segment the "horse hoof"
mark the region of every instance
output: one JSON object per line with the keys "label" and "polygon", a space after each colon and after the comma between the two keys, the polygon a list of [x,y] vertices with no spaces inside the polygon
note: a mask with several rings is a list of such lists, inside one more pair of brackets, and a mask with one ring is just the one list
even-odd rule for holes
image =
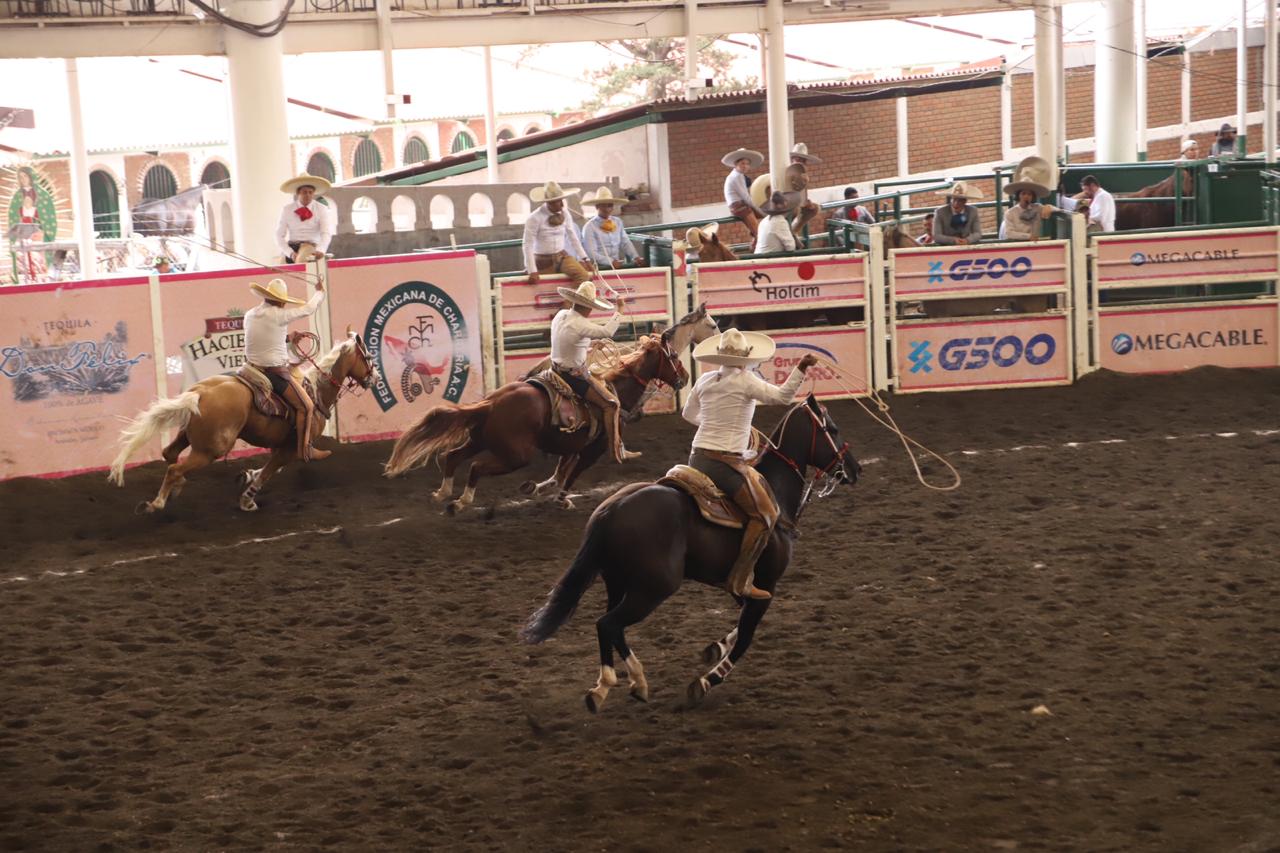
{"label": "horse hoof", "polygon": [[239,504],[240,510],[244,512],[255,512],[259,510],[259,506],[256,502],[251,500],[249,501],[241,500]]}
{"label": "horse hoof", "polygon": [[573,502],[567,497],[557,498],[556,502],[559,507],[566,510],[572,510],[575,508]]}
{"label": "horse hoof", "polygon": [[520,493],[527,495],[535,495],[537,492],[537,482],[532,480],[527,480],[522,483],[519,488]]}
{"label": "horse hoof", "polygon": [[150,502],[144,501],[140,501],[135,507],[135,514],[140,515],[153,513],[155,509]]}
{"label": "horse hoof", "polygon": [[434,501],[438,503],[445,503],[449,501],[452,493],[440,491],[431,492],[431,496]]}
{"label": "horse hoof", "polygon": [[647,684],[642,685],[635,685],[631,687],[630,694],[634,699],[643,703],[647,703],[649,700],[649,692]]}
{"label": "horse hoof", "polygon": [[587,710],[593,714],[598,714],[604,703],[607,694],[598,696],[596,690],[590,690],[585,695],[584,700]]}
{"label": "horse hoof", "polygon": [[462,508],[462,505],[459,501],[455,500],[446,504],[444,509],[445,515],[452,517],[457,515]]}
{"label": "horse hoof", "polygon": [[710,685],[705,677],[701,677],[691,682],[687,690],[687,699],[690,707],[698,705],[706,696],[709,691]]}
{"label": "horse hoof", "polygon": [[724,655],[721,645],[717,642],[712,642],[704,649],[702,657],[704,663],[708,665],[713,665],[719,662]]}

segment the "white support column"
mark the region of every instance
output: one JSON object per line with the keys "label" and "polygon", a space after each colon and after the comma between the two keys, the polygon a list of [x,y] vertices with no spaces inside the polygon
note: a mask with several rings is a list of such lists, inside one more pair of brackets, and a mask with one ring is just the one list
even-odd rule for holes
{"label": "white support column", "polygon": [[390,11],[390,0],[377,0],[375,5],[378,23],[377,29],[379,46],[382,56],[387,119],[392,120],[396,118],[395,86],[394,77],[393,54],[394,45],[392,35]]}
{"label": "white support column", "polygon": [[685,97],[687,102],[694,102],[697,98],[697,88],[693,85],[698,76],[698,50],[696,18],[697,6],[697,0],[684,0],[685,48]]}
{"label": "white support column", "polygon": [[904,177],[910,174],[909,155],[909,140],[908,99],[904,96],[898,96],[895,100],[896,122],[897,172],[899,177]]}
{"label": "white support column", "polygon": [[1276,159],[1277,139],[1277,75],[1279,61],[1277,40],[1280,36],[1280,21],[1275,0],[1267,0],[1264,27],[1263,124],[1264,161],[1271,162]]}
{"label": "white support column", "polygon": [[486,167],[487,183],[492,184],[499,183],[499,167],[497,145],[497,136],[496,113],[495,108],[491,49],[487,44],[483,49],[485,97]]}
{"label": "white support column", "polygon": [[1247,27],[1247,17],[1249,0],[1241,0],[1239,21],[1237,29],[1236,66],[1237,134],[1236,149],[1239,155],[1244,156],[1247,152],[1248,100]]}
{"label": "white support column", "polygon": [[[232,194],[236,252],[264,264],[272,263],[280,256],[273,239],[280,211],[287,198],[277,187],[293,174],[286,114],[286,96],[284,91],[281,36],[262,38],[224,26],[232,132]],[[274,20],[281,8],[279,0],[233,0],[228,5],[228,14],[239,20],[262,23]]]}
{"label": "white support column", "polygon": [[1057,128],[1055,150],[1060,159],[1065,159],[1067,142],[1066,95],[1066,76],[1064,56],[1064,23],[1062,7],[1055,2],[1053,10],[1053,48],[1054,52],[1053,67],[1058,80],[1055,92],[1055,113],[1057,117]]}
{"label": "white support column", "polygon": [[1184,47],[1181,64],[1181,102],[1180,117],[1184,135],[1190,134],[1192,81],[1191,68],[1191,52]]}
{"label": "white support column", "polygon": [[96,274],[97,266],[95,238],[96,232],[93,213],[86,146],[83,127],[77,60],[69,57],[65,62],[68,91],[72,142],[70,164],[72,214],[76,225],[81,277],[88,278]]}
{"label": "white support column", "polygon": [[1146,0],[1134,0],[1135,37],[1134,41],[1136,96],[1137,101],[1135,110],[1137,159],[1141,161],[1147,161],[1147,123],[1148,101],[1146,20],[1145,16]]}
{"label": "white support column", "polygon": [[1100,162],[1128,162],[1136,159],[1135,95],[1134,18],[1133,0],[1104,0],[1104,21],[1097,35],[1094,121],[1097,146],[1095,161]]}
{"label": "white support column", "polygon": [[1050,162],[1057,162],[1057,138],[1058,118],[1056,112],[1056,92],[1059,74],[1055,71],[1053,43],[1055,39],[1053,7],[1051,0],[1035,0],[1034,94],[1034,114],[1037,154]]}
{"label": "white support column", "polygon": [[790,137],[785,61],[783,0],[767,0],[765,12],[766,32],[766,98],[771,186],[776,189],[783,186],[784,173],[789,163]]}
{"label": "white support column", "polygon": [[[1006,62],[1002,72],[1000,116],[1001,138],[1001,160],[1008,162],[1012,157],[1012,92],[1013,76]],[[902,171],[903,176],[908,173]]]}

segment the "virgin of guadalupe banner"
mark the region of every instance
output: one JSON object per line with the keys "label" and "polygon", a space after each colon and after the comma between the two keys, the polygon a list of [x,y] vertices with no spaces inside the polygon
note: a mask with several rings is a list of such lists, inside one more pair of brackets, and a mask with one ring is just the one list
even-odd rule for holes
{"label": "virgin of guadalupe banner", "polygon": [[[53,253],[42,249],[41,244],[53,242],[61,231],[70,234],[69,216],[59,217],[60,204],[51,182],[32,165],[21,165],[16,168],[0,171],[0,198],[5,199],[6,216],[4,234],[8,247],[9,263],[4,275],[0,277],[0,283],[40,283],[48,280],[49,267],[54,263]],[[64,220],[60,227],[60,217]]]}

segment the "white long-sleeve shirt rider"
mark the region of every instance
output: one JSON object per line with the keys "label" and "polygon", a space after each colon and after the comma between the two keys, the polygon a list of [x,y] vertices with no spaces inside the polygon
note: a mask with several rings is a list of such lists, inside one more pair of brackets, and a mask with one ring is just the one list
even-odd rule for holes
{"label": "white long-sleeve shirt rider", "polygon": [[1112,194],[1099,187],[1088,205],[1088,223],[1099,225],[1104,232],[1115,232],[1116,205]]}
{"label": "white long-sleeve shirt rider", "polygon": [[[589,258],[600,268],[613,268],[619,263],[632,261],[638,257],[638,253],[632,244],[621,219],[616,216],[611,216],[606,220],[597,215],[593,217],[583,226],[583,242]],[[613,231],[604,230],[605,222],[612,222]]]}
{"label": "white long-sleeve shirt rider", "polygon": [[755,207],[750,196],[750,182],[746,175],[736,169],[732,169],[726,178],[724,185],[724,194],[726,205],[732,207],[735,203],[740,202],[751,208]]}
{"label": "white long-sleeve shirt rider", "polygon": [[554,365],[561,368],[575,370],[585,376],[587,372],[587,353],[592,340],[611,338],[620,324],[621,315],[615,312],[609,320],[602,324],[593,321],[572,308],[565,308],[556,314],[551,323],[551,358]]}
{"label": "white long-sleeve shirt rider", "polygon": [[244,319],[245,348],[248,362],[257,367],[282,367],[290,364],[286,343],[286,329],[292,322],[314,314],[324,299],[324,291],[316,291],[304,305],[288,307],[262,303],[246,312]]}
{"label": "white long-sleeve shirt rider", "polygon": [[[283,206],[275,235],[277,248],[287,257],[293,253],[288,244],[292,242],[305,242],[314,244],[318,253],[325,253],[330,243],[333,231],[332,222],[333,213],[328,206],[315,199],[308,205],[300,205],[295,200]],[[300,214],[301,210],[309,210],[311,215],[304,220]]]}
{"label": "white long-sleeve shirt rider", "polygon": [[789,224],[784,216],[780,214],[765,216],[758,227],[758,234],[755,249],[756,254],[787,251],[796,251],[796,240]]}
{"label": "white long-sleeve shirt rider", "polygon": [[560,225],[552,225],[549,220],[552,214],[544,204],[530,214],[525,223],[523,235],[523,252],[527,273],[537,273],[535,255],[549,255],[564,251],[568,252],[576,259],[581,259],[587,256],[571,219],[572,215],[566,206],[560,213],[564,220]]}
{"label": "white long-sleeve shirt rider", "polygon": [[685,420],[699,427],[692,443],[694,448],[729,453],[742,454],[749,447],[752,421],[757,403],[784,405],[792,402],[804,379],[804,373],[794,367],[784,385],[776,386],[759,377],[756,373],[739,367],[721,366],[716,371],[703,374],[695,384],[682,411]]}

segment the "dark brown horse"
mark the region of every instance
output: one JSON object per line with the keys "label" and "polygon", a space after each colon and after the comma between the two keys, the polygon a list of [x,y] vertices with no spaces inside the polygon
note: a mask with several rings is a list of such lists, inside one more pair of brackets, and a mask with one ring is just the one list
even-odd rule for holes
{"label": "dark brown horse", "polygon": [[[632,696],[645,701],[649,689],[640,662],[626,643],[624,629],[641,621],[689,579],[713,586],[723,586],[740,547],[741,531],[706,523],[689,495],[662,484],[636,483],[624,487],[596,508],[588,523],[577,556],[548,596],[546,604],[533,614],[520,636],[528,643],[542,643],[566,622],[597,575],[603,575],[607,590],[607,613],[596,622],[601,662],[598,684],[585,695],[588,709],[596,713],[617,681],[613,656],[615,649],[626,664]],[[770,486],[781,507],[780,521],[756,567],[755,585],[772,593],[791,560],[799,515],[812,494],[826,495],[840,482],[854,484],[861,470],[825,409],[811,396],[791,408],[771,435],[771,443],[757,467]],[[772,600],[739,599],[740,611],[737,628],[720,643],[711,644],[715,666],[688,686],[689,702],[699,702],[713,686],[720,684],[749,648],[754,632]],[[807,477],[808,468],[817,469],[812,480]]]}
{"label": "dark brown horse", "polygon": [[[400,436],[386,465],[385,476],[392,477],[443,458],[444,480],[432,497],[445,504],[450,516],[472,503],[479,478],[507,473],[527,466],[539,450],[562,457],[556,478],[560,483],[559,503],[566,508],[573,508],[568,493],[577,477],[601,456],[609,443],[605,429],[593,438],[586,427],[567,433],[552,423],[550,402],[545,390],[521,380],[502,386],[475,404],[437,406]],[[655,337],[643,339],[640,348],[603,376],[614,388],[624,412],[640,403],[649,384],[656,380],[680,389],[689,377],[672,344],[676,326]],[[472,461],[467,484],[460,498],[451,500],[457,467],[465,461]]]}
{"label": "dark brown horse", "polygon": [[[1117,231],[1152,228],[1170,228],[1175,226],[1175,202],[1152,202],[1126,203],[1126,199],[1146,198],[1175,197],[1175,177],[1171,174],[1162,181],[1125,195],[1116,197],[1116,216],[1115,227]],[[1189,197],[1193,193],[1194,183],[1190,171],[1183,170],[1183,198]]]}

